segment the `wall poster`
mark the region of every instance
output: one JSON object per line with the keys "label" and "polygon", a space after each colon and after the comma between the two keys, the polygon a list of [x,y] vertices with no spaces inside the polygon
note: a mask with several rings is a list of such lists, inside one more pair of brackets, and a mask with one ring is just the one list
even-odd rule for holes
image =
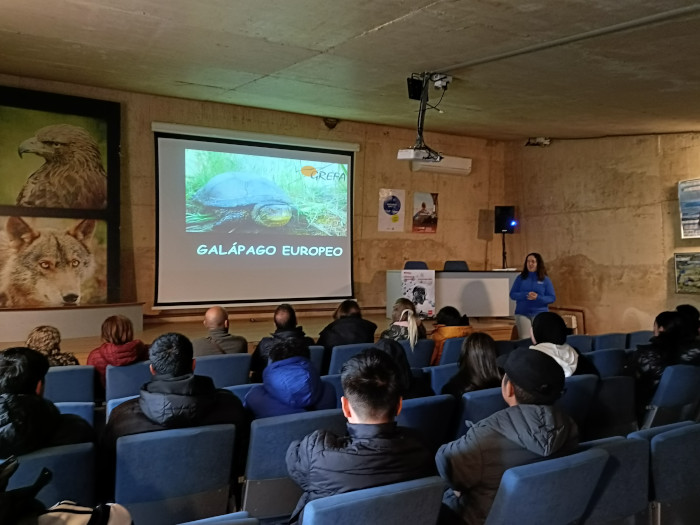
{"label": "wall poster", "polygon": [[432,318],[435,314],[435,270],[402,270],[402,296],[412,301],[416,308],[416,313],[423,318]]}
{"label": "wall poster", "polygon": [[119,300],[119,175],[120,107],[117,103],[10,88],[0,87],[0,260],[0,307],[54,307],[104,303]]}
{"label": "wall poster", "polygon": [[674,254],[674,260],[676,287],[676,293],[700,293],[700,253],[696,252],[690,253],[678,253]]}
{"label": "wall poster", "polygon": [[381,188],[379,192],[378,223],[378,231],[391,232],[402,232],[404,229],[404,220],[406,204],[405,203],[405,190],[397,189],[387,189]]}
{"label": "wall poster", "polygon": [[413,196],[413,212],[412,231],[418,233],[435,233],[437,229],[438,217],[438,193],[430,193],[416,192]]}
{"label": "wall poster", "polygon": [[678,192],[680,212],[681,237],[684,239],[689,238],[700,238],[700,179],[680,181],[678,184]]}

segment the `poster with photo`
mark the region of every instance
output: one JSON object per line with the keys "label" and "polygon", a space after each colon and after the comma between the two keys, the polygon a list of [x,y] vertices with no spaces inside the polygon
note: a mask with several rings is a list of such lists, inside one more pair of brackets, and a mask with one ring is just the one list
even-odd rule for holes
{"label": "poster with photo", "polygon": [[438,217],[438,193],[432,193],[416,192],[413,196],[413,210],[412,231],[418,233],[435,233],[437,229]]}
{"label": "poster with photo", "polygon": [[412,301],[416,308],[416,313],[423,318],[432,318],[435,314],[435,270],[402,270],[402,296]]}
{"label": "poster with photo", "polygon": [[378,223],[378,231],[391,232],[402,232],[404,229],[405,203],[405,190],[393,189],[387,189],[381,188],[379,192]]}
{"label": "poster with photo", "polygon": [[690,238],[700,238],[700,179],[680,181],[678,184],[678,191],[680,214],[681,236],[683,239]]}
{"label": "poster with photo", "polygon": [[691,253],[680,253],[674,254],[675,277],[676,283],[676,293],[700,293],[700,253],[695,252]]}

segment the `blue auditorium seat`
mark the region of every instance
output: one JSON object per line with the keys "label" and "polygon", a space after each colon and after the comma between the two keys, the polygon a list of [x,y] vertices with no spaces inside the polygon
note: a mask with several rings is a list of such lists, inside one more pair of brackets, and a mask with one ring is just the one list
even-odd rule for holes
{"label": "blue auditorium seat", "polygon": [[459,366],[456,362],[451,364],[447,364],[429,367],[424,368],[429,373],[431,389],[436,395],[441,394],[443,388],[448,382],[459,370]]}
{"label": "blue auditorium seat", "polygon": [[125,366],[116,366],[108,365],[106,369],[106,400],[120,398],[139,394],[140,389],[143,384],[151,381],[152,375],[150,371],[150,361],[144,361]]}
{"label": "blue auditorium seat", "polygon": [[250,516],[248,512],[240,511],[242,512],[237,512],[203,519],[179,524],[180,525],[259,525],[259,520]]}
{"label": "blue auditorium seat", "polygon": [[563,525],[577,522],[584,513],[608,460],[609,454],[603,449],[591,449],[567,456],[511,468],[504,473],[490,512],[485,523],[487,525],[517,524],[522,525]]}
{"label": "blue auditorium seat", "polygon": [[463,394],[458,410],[458,417],[457,428],[455,438],[459,438],[466,433],[467,429],[466,421],[473,423],[477,422],[488,417],[494,413],[507,407],[507,405],[502,396],[501,388],[497,387],[470,392]]}
{"label": "blue auditorium seat", "polygon": [[627,361],[628,357],[627,351],[624,349],[608,349],[604,350],[598,350],[588,353],[586,356],[594,365],[602,378],[621,375],[623,367]]}
{"label": "blue auditorium seat", "polygon": [[363,524],[367,525],[378,524],[384,525],[433,524],[437,521],[445,485],[441,478],[435,476],[344,493],[317,499],[310,502],[304,507],[303,525],[352,525]]}
{"label": "blue auditorium seat", "polygon": [[599,380],[597,376],[585,374],[572,376],[565,378],[565,388],[561,396],[554,404],[559,407],[571,417],[578,425],[579,431],[583,432],[585,423],[596,392]]}
{"label": "blue auditorium seat", "polygon": [[633,377],[627,376],[615,376],[600,379],[584,428],[585,432],[584,436],[586,440],[615,436],[625,436],[631,432],[636,431],[638,427],[635,405],[635,381]]}
{"label": "blue auditorium seat", "polygon": [[449,260],[444,263],[443,271],[448,272],[469,272],[469,267],[466,261],[462,260]]}
{"label": "blue auditorium seat", "polygon": [[44,397],[55,403],[58,402],[94,402],[95,370],[93,366],[81,365],[73,365],[69,366],[62,366],[50,367],[45,378],[45,384]]}
{"label": "blue auditorium seat", "polygon": [[623,333],[607,333],[594,336],[593,341],[593,350],[596,351],[610,349],[624,349],[627,343],[627,334]]}
{"label": "blue auditorium seat", "polygon": [[456,402],[452,395],[437,395],[403,400],[402,409],[396,420],[399,426],[411,428],[415,430],[421,435],[424,442],[435,452],[443,444],[451,440],[453,430],[454,414]]}
{"label": "blue auditorium seat", "polygon": [[86,420],[92,426],[94,426],[94,418],[95,402],[56,402],[55,405],[61,414],[74,414]]}
{"label": "blue auditorium seat", "polygon": [[653,331],[649,330],[642,330],[638,331],[627,333],[626,348],[635,350],[639,345],[646,345],[653,336]]}
{"label": "blue auditorium seat", "polygon": [[460,358],[463,343],[466,339],[466,337],[459,337],[455,338],[449,338],[444,341],[443,346],[442,353],[439,364],[441,365],[445,365],[453,363],[458,363]]}
{"label": "blue auditorium seat", "polygon": [[574,334],[566,336],[566,343],[573,347],[582,353],[587,353],[593,351],[593,336],[589,335],[581,334]]}
{"label": "blue auditorium seat", "polygon": [[115,488],[115,501],[125,506],[131,514],[135,524],[164,525],[215,516],[227,513],[235,432],[235,425],[225,424],[166,430],[120,437],[117,441]]}
{"label": "blue auditorium seat", "polygon": [[360,353],[364,350],[373,346],[373,343],[356,343],[358,344],[338,345],[332,348],[328,375],[340,374],[343,364],[352,357]]}
{"label": "blue auditorium seat", "polygon": [[609,458],[586,511],[582,523],[586,524],[607,523],[618,520],[622,520],[642,512],[647,508],[649,491],[649,447],[645,442],[635,439],[627,439],[617,436],[583,443],[580,446],[581,450],[599,448],[608,452]]}
{"label": "blue auditorium seat", "polygon": [[310,345],[309,347],[310,355],[310,359],[312,363],[317,370],[319,374],[322,374],[323,361],[325,349],[322,345]]}
{"label": "blue auditorium seat", "polygon": [[225,354],[204,356],[196,358],[195,373],[199,375],[211,377],[216,388],[220,388],[248,383],[252,355],[245,353],[240,353],[236,354]]}
{"label": "blue auditorium seat", "polygon": [[411,368],[421,368],[429,366],[432,355],[434,349],[435,343],[432,339],[418,339],[413,349],[410,348],[410,344],[408,340],[402,340],[398,342],[403,346],[407,358]]}
{"label": "blue auditorium seat", "polygon": [[341,378],[341,374],[333,374],[329,375],[321,376],[321,380],[326,383],[330,385],[334,389],[336,397],[336,408],[341,408],[341,397],[343,396],[343,392]]}
{"label": "blue auditorium seat", "polygon": [[673,365],[667,367],[664,371],[658,386],[645,415],[642,428],[648,428],[688,419],[695,419],[700,401],[700,368],[692,365]]}
{"label": "blue auditorium seat", "polygon": [[28,486],[34,483],[43,468],[48,468],[52,473],[52,480],[38,492],[37,499],[47,507],[53,505],[62,500],[69,500],[85,506],[92,506],[95,502],[94,492],[95,480],[95,448],[93,443],[82,443],[46,448],[24,455],[18,456],[19,468],[10,479],[7,489],[10,490]]}
{"label": "blue auditorium seat", "polygon": [[288,476],[285,459],[287,450],[292,441],[299,440],[318,429],[326,429],[340,435],[346,435],[346,420],[340,409],[330,409],[259,419],[252,422],[250,432],[250,440],[243,493],[243,509],[259,519],[289,516],[293,510],[302,493],[301,489]]}
{"label": "blue auditorium seat", "polygon": [[239,398],[241,402],[244,402],[245,397],[252,388],[256,386],[260,385],[260,383],[250,383],[246,384],[236,385],[228,387],[223,388],[230,391]]}
{"label": "blue auditorium seat", "polygon": [[404,265],[404,269],[428,269],[428,264],[422,261],[406,261]]}

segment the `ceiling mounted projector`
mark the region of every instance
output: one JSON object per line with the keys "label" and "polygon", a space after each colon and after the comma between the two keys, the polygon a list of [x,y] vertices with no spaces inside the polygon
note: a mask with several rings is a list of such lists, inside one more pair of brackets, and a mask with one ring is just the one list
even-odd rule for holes
{"label": "ceiling mounted projector", "polygon": [[419,171],[431,172],[460,175],[470,175],[472,167],[472,159],[452,156],[442,156],[439,161],[435,161],[415,160],[411,161],[411,170],[415,172]]}
{"label": "ceiling mounted projector", "polygon": [[397,160],[407,160],[412,161],[417,160],[429,162],[437,162],[441,160],[442,156],[438,153],[427,147],[422,147],[418,148],[408,148],[399,150],[397,156]]}

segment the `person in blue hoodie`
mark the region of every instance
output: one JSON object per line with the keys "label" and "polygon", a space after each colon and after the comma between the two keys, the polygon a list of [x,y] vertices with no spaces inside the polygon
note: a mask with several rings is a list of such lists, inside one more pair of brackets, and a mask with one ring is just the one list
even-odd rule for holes
{"label": "person in blue hoodie", "polygon": [[320,380],[320,374],[310,360],[308,345],[296,338],[277,340],[269,351],[269,363],[262,372],[262,385],[255,386],[246,395],[244,405],[256,418],[269,417],[304,412],[317,409],[336,408],[337,401],[334,387]]}
{"label": "person in blue hoodie", "polygon": [[554,289],[551,281],[547,274],[545,265],[541,255],[535,252],[527,254],[522,271],[516,278],[510,290],[510,298],[516,302],[515,315],[515,320],[519,338],[530,338],[532,322],[536,315],[549,310],[548,305],[556,300]]}

